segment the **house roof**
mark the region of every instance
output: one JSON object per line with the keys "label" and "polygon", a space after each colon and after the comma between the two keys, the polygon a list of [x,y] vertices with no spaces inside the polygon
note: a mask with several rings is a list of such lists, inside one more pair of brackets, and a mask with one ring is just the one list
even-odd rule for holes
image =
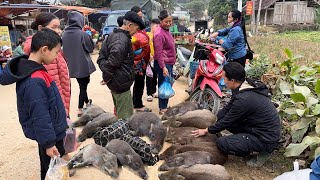
{"label": "house roof", "polygon": [[[278,0],[263,0],[261,5],[261,9],[265,9],[268,8],[276,2]],[[255,9],[257,10],[259,7],[259,0],[255,0]]]}

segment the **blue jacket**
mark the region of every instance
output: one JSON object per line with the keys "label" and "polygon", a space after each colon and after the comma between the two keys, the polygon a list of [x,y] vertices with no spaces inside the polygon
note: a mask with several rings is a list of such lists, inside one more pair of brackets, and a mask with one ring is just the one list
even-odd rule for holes
{"label": "blue jacket", "polygon": [[57,87],[55,83],[47,72],[44,66],[33,61],[28,60],[28,56],[24,55],[13,59],[8,63],[4,69],[2,74],[0,74],[0,85],[7,85],[16,83],[17,107],[20,123],[26,137],[37,141],[42,148],[49,148],[55,145],[57,141],[62,140],[66,134],[65,132],[68,126],[66,120],[66,112],[60,95]]}
{"label": "blue jacket", "polygon": [[312,172],[310,174],[310,180],[319,180],[320,178],[320,156],[319,156],[312,162],[311,166]]}
{"label": "blue jacket", "polygon": [[237,26],[228,28],[218,30],[218,36],[226,36],[224,39],[224,43],[220,45],[224,48],[224,49],[228,51],[228,55],[230,59],[236,59],[241,58],[245,56],[247,52],[246,49],[246,45],[242,28],[240,26]]}

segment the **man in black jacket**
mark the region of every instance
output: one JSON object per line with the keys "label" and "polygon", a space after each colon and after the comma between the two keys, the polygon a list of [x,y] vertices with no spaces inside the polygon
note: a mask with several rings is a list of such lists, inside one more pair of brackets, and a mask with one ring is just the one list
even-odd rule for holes
{"label": "man in black jacket", "polygon": [[133,83],[134,79],[134,69],[133,65],[134,61],[134,57],[132,48],[131,43],[131,37],[140,29],[144,29],[145,27],[143,22],[141,18],[134,12],[130,11],[125,14],[122,26],[118,29],[114,29],[113,33],[111,33],[103,43],[102,47],[99,53],[98,64],[103,74],[103,80],[102,84],[106,84],[111,91],[116,112],[117,118],[130,118],[133,114],[133,106],[130,88]]}
{"label": "man in black jacket", "polygon": [[266,86],[262,84],[260,86],[253,83],[248,83],[245,79],[245,70],[240,64],[231,62],[225,65],[223,69],[223,77],[228,88],[232,90],[232,97],[230,101],[223,109],[218,112],[218,120],[214,125],[207,128],[193,131],[192,134],[197,137],[205,135],[207,132],[214,134],[218,133],[225,129],[233,133],[233,135],[218,137],[217,146],[223,153],[244,157],[253,153],[254,152],[259,152],[258,156],[253,156],[247,163],[248,165],[255,166],[262,166],[266,160],[270,157],[271,153],[278,144],[280,137],[280,130],[281,130],[279,117],[276,109],[269,97],[269,92]]}

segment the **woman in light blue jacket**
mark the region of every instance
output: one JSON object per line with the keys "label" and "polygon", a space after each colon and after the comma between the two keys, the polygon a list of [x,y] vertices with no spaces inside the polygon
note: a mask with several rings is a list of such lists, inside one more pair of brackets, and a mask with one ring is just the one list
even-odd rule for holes
{"label": "woman in light blue jacket", "polygon": [[240,11],[236,10],[232,10],[228,15],[228,23],[230,27],[223,29],[219,30],[211,35],[215,38],[219,36],[224,36],[226,37],[220,39],[219,42],[224,49],[228,51],[228,61],[232,61],[240,63],[243,66],[245,66],[247,50],[246,49],[246,38],[245,21]]}

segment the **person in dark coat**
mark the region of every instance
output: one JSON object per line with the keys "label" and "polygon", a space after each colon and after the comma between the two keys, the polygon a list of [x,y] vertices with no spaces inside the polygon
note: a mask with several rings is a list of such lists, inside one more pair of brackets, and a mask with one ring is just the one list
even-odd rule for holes
{"label": "person in dark coat", "polygon": [[87,89],[88,85],[90,81],[90,74],[94,72],[96,69],[94,65],[90,56],[94,49],[94,44],[90,36],[84,31],[82,29],[84,25],[84,18],[82,14],[76,11],[71,11],[67,13],[68,17],[68,25],[65,30],[62,37],[63,43],[63,52],[68,62],[68,66],[70,75],[70,78],[76,78],[79,85],[80,90],[78,108],[78,116],[81,116],[84,103],[88,105],[92,103],[92,100],[88,98]]}
{"label": "person in dark coat", "polygon": [[131,43],[131,37],[140,29],[145,29],[144,24],[141,18],[134,11],[130,11],[125,14],[122,25],[119,29],[115,29],[107,38],[103,43],[102,47],[99,53],[98,61],[97,62],[102,72],[102,76],[103,80],[102,84],[106,84],[111,91],[116,112],[117,118],[130,118],[133,114],[133,103],[130,88],[133,83],[134,79],[134,56]]}
{"label": "person in dark coat", "polygon": [[61,48],[62,41],[59,35],[53,31],[48,29],[44,29],[37,32],[32,38],[31,52],[29,57],[26,55],[20,56],[9,61],[0,77],[0,85],[7,85],[16,83],[17,107],[20,122],[25,136],[30,139],[37,141],[38,145],[41,169],[41,180],[45,179],[46,173],[49,167],[50,159],[56,156],[63,156],[65,152],[63,140],[66,135],[66,130],[68,127],[66,117],[67,117],[65,107],[56,84],[47,72],[45,67],[41,64],[50,64],[56,57]]}
{"label": "person in dark coat", "polygon": [[241,64],[234,62],[225,65],[223,69],[223,77],[228,88],[232,90],[232,97],[230,101],[223,109],[219,111],[217,116],[218,120],[215,124],[205,129],[201,129],[191,132],[196,137],[205,135],[207,132],[214,134],[218,133],[225,129],[233,133],[233,135],[220,137],[217,141],[217,147],[224,153],[243,157],[251,154],[254,152],[260,152],[257,157],[254,157],[246,163],[252,166],[262,166],[266,160],[270,157],[271,153],[278,146],[278,142],[280,139],[281,128],[279,116],[275,106],[270,99],[268,90],[266,86],[262,84],[256,84],[245,80],[245,71]]}

